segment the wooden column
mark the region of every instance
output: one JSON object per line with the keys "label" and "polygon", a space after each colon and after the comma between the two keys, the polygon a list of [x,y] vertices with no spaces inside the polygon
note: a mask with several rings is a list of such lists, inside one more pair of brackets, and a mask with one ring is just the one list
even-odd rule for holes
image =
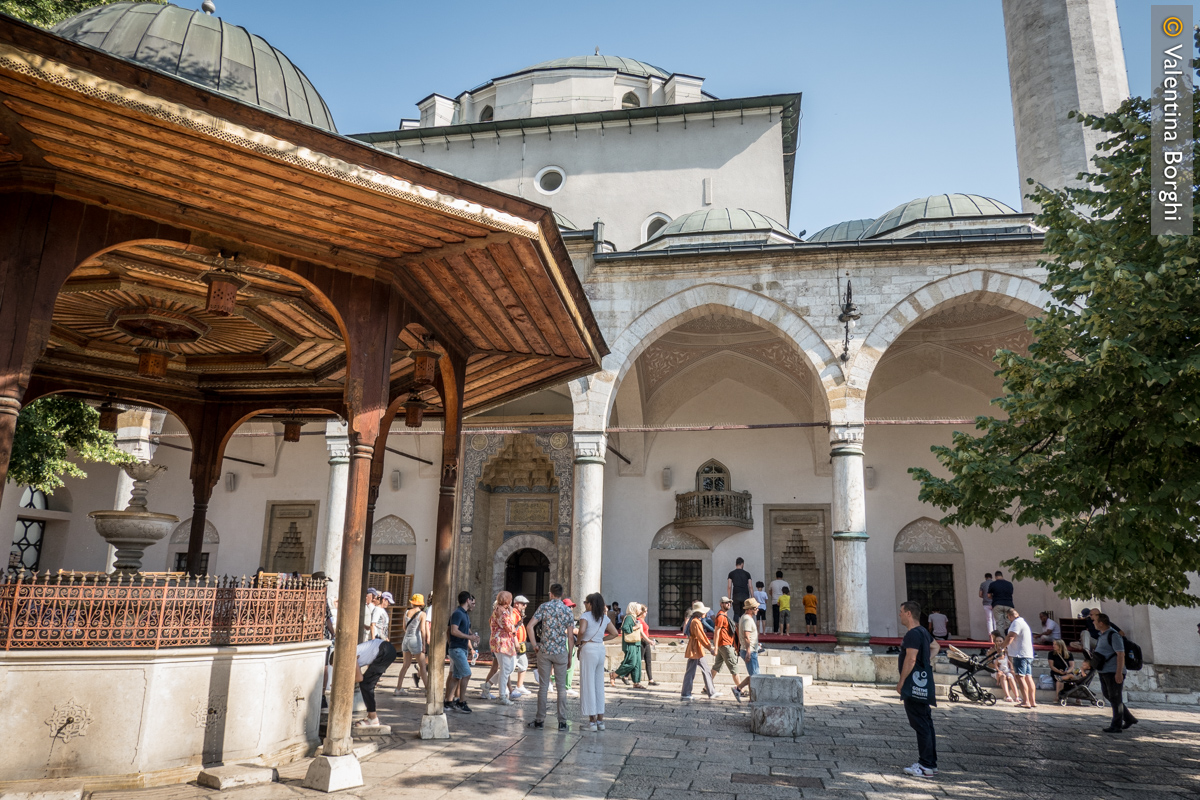
{"label": "wooden column", "polygon": [[351,755],[353,751],[351,732],[356,657],[361,609],[346,608],[347,603],[362,606],[361,597],[363,592],[362,573],[364,538],[371,460],[374,450],[373,445],[360,443],[355,433],[350,458],[345,528],[343,536],[342,562],[339,578],[339,609],[345,613],[338,613],[333,666],[333,678],[326,738],[322,755],[331,756]]}
{"label": "wooden column", "polygon": [[[398,400],[390,406],[381,423],[372,458],[368,488],[367,509],[364,532],[364,545],[362,577],[363,590],[369,587],[370,560],[373,534],[373,526],[377,502],[385,464],[388,437],[392,423],[395,417]],[[363,623],[362,615],[365,609],[363,603],[358,603],[360,631]]]}
{"label": "wooden column", "polygon": [[[430,641],[428,650],[427,717],[443,716],[444,673],[449,617],[456,598],[451,574],[456,529],[454,515],[462,434],[463,387],[465,383],[466,357],[451,353],[439,360],[439,373],[436,385],[442,400],[445,413],[442,455],[442,466],[437,513],[435,559],[432,594],[433,598]],[[423,738],[437,738],[438,726],[427,725],[423,719],[421,733]]]}

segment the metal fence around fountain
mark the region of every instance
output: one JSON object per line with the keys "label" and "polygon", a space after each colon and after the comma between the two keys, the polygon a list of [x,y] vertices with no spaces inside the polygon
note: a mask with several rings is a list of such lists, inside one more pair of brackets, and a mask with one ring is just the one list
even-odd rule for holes
{"label": "metal fence around fountain", "polygon": [[225,577],[198,578],[175,574],[160,576],[62,572],[42,575],[14,574],[0,576],[0,650],[163,647],[265,644],[317,641],[325,637],[326,609],[326,580],[308,578],[272,579]]}

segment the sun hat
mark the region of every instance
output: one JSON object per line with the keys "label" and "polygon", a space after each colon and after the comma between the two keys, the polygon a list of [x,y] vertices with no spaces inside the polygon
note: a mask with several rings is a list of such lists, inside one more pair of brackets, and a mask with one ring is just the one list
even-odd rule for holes
{"label": "sun hat", "polygon": [[421,606],[425,606],[425,600],[423,595],[419,593],[414,593],[410,599],[410,605]]}
{"label": "sun hat", "polygon": [[515,604],[523,603],[528,605],[529,601],[524,595],[518,595],[513,601],[514,605]]}
{"label": "sun hat", "polygon": [[743,609],[755,608],[759,608],[759,602],[754,598],[752,597],[745,600],[743,604]]}
{"label": "sun hat", "polygon": [[390,604],[396,604],[393,595],[389,592],[382,592],[381,598],[385,600]]}
{"label": "sun hat", "polygon": [[701,602],[703,601],[696,600],[692,605],[688,613],[689,616],[697,613],[706,614],[711,610]]}

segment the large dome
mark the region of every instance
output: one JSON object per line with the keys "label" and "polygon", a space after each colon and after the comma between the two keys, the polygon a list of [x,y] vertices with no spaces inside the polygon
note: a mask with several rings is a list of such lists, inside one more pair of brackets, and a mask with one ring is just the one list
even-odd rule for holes
{"label": "large dome", "polygon": [[540,70],[580,68],[587,69],[612,69],[622,73],[644,77],[659,77],[665,79],[670,77],[671,73],[653,65],[637,60],[605,55],[588,55],[556,59],[539,63],[512,73],[517,74]]}
{"label": "large dome", "polygon": [[911,222],[920,220],[971,217],[981,217],[1018,214],[1014,209],[996,200],[978,195],[954,193],[935,195],[916,199],[900,205],[878,218],[862,235],[861,239],[867,239]]}
{"label": "large dome", "polygon": [[845,221],[825,227],[806,240],[811,243],[818,243],[852,241],[861,238],[865,230],[876,221],[872,218]]}
{"label": "large dome", "polygon": [[327,105],[306,76],[281,52],[245,29],[197,11],[153,3],[120,3],[92,8],[51,28],[60,36],[183,79],[235,99],[331,132],[337,131]]}

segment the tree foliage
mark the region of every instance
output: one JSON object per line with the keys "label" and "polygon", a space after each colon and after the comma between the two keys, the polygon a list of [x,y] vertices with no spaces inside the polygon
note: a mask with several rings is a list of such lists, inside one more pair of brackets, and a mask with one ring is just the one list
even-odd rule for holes
{"label": "tree foliage", "polygon": [[18,417],[7,478],[18,484],[28,484],[49,494],[63,485],[62,474],[83,478],[88,477],[71,456],[84,461],[121,464],[133,461],[133,456],[115,447],[113,434],[98,429],[99,413],[81,400],[49,395],[25,406]]}
{"label": "tree foliage", "polygon": [[[49,28],[92,7],[127,1],[125,0],[0,0],[0,13],[4,13],[40,27]],[[166,0],[147,0],[165,5]]]}
{"label": "tree foliage", "polygon": [[1082,117],[1085,126],[1108,133],[1083,187],[1054,191],[1039,186],[1031,196],[1042,206],[1036,222],[1045,228],[1045,288],[1056,304],[1027,326],[1037,339],[1028,356],[1001,350],[995,358],[1005,394],[994,402],[1008,418],[978,417],[979,436],[956,431],[951,446],[931,448],[950,477],[938,477],[923,468],[909,470],[921,484],[919,498],[951,513],[942,522],[992,528],[1012,522],[1039,528],[1029,539],[1035,556],[1006,561],[1017,577],[1048,581],[1061,596],[1105,598],[1163,606],[1200,604],[1189,591],[1189,572],[1200,571],[1200,273],[1200,237],[1150,235],[1151,126],[1150,101],[1133,97],[1111,115]]}

